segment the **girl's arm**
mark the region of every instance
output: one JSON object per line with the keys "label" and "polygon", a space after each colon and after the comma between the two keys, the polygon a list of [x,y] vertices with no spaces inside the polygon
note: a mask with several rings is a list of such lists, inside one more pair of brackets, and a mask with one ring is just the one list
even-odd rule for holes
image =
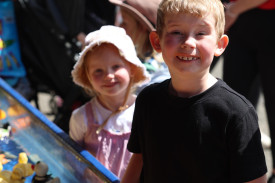
{"label": "girl's arm", "polygon": [[142,154],[138,154],[134,153],[131,158],[125,173],[122,179],[121,183],[139,183],[140,179],[140,175],[142,170],[143,164]]}
{"label": "girl's arm", "polygon": [[84,111],[75,110],[72,114],[69,123],[69,135],[74,141],[78,143],[82,146],[84,145],[84,136],[87,130],[87,125],[83,122],[86,114],[82,112]]}

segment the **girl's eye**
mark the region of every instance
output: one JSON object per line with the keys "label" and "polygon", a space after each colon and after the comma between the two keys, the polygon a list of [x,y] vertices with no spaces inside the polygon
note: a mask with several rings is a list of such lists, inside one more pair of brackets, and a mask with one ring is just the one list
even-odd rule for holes
{"label": "girl's eye", "polygon": [[104,71],[101,69],[96,69],[94,72],[94,74],[98,75],[102,73]]}
{"label": "girl's eye", "polygon": [[117,64],[118,65],[114,65],[113,68],[115,70],[119,69],[121,66]]}

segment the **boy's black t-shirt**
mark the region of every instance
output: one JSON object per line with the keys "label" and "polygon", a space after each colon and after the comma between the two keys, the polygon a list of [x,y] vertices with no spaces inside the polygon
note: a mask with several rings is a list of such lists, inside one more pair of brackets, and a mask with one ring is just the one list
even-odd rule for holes
{"label": "boy's black t-shirt", "polygon": [[264,175],[267,171],[264,154],[262,147],[257,115],[251,103],[242,96],[234,91],[221,80],[206,91],[190,98],[182,98],[170,95],[168,91],[170,80],[167,80],[159,84],[154,84],[144,89],[137,98],[131,135],[128,145],[129,152],[138,153],[142,153],[144,165],[144,182],[149,183],[171,182],[204,183],[225,183],[229,182],[236,183],[249,181]]}

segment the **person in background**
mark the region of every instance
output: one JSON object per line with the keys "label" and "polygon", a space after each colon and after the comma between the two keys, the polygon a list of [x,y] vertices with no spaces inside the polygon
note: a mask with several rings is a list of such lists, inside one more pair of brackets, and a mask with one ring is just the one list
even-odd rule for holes
{"label": "person in background", "polygon": [[225,14],[226,20],[226,24],[225,28],[230,39],[230,41],[227,49],[223,55],[224,59],[223,76],[224,81],[235,90],[250,100],[256,109],[260,91],[262,91],[264,98],[270,132],[271,146],[273,161],[273,166],[272,175],[267,183],[275,183],[275,117],[274,113],[275,103],[275,89],[274,85],[270,83],[275,69],[275,61],[271,53],[273,53],[275,49],[275,38],[274,34],[275,30],[275,25],[272,21],[275,17],[275,0],[237,0],[235,1],[231,1],[227,4],[225,4],[226,9]]}
{"label": "person in background", "polygon": [[73,82],[82,87],[93,97],[90,101],[73,111],[70,121],[69,133],[70,137],[93,155],[108,169],[121,178],[123,175],[130,158],[131,154],[126,148],[131,128],[136,96],[133,92],[135,86],[149,79],[148,74],[144,66],[138,58],[131,38],[127,35],[124,29],[114,26],[102,26],[99,30],[89,33],[85,39],[86,45],[72,71]]}
{"label": "person in background", "polygon": [[130,138],[127,147],[133,154],[121,183],[132,183],[140,181],[140,174],[143,169],[143,176],[141,180],[146,183],[173,182],[204,183],[235,183],[239,182],[260,183],[266,183],[266,174],[267,170],[264,153],[261,143],[261,136],[258,124],[257,114],[252,104],[244,97],[229,87],[226,83],[210,74],[209,70],[214,56],[220,56],[226,48],[230,38],[224,34],[225,19],[224,14],[224,7],[220,0],[163,0],[159,5],[156,30],[150,33],[150,38],[152,45],[157,52],[162,52],[163,58],[169,69],[172,78],[157,84],[152,84],[141,91],[137,98]]}
{"label": "person in background", "polygon": [[117,12],[116,21],[116,25],[124,28],[126,32],[131,38],[134,42],[138,57],[139,57],[146,67],[151,76],[151,81],[142,86],[137,89],[138,94],[144,87],[148,85],[156,82],[160,82],[166,79],[170,78],[170,74],[166,65],[163,61],[161,54],[156,52],[151,45],[149,38],[149,35],[151,31],[155,30],[157,11],[158,6],[161,0],[153,0],[149,1],[145,0],[108,0],[113,4],[119,7]]}

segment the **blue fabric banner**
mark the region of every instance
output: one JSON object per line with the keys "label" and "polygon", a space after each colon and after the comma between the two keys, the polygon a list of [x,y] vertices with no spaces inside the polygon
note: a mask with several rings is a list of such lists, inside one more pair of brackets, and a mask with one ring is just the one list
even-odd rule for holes
{"label": "blue fabric banner", "polygon": [[[3,0],[5,1],[0,1],[0,77],[9,77],[13,78],[22,77],[26,75],[25,69],[23,64],[21,60],[17,30],[16,26],[14,10],[13,3],[11,0]],[[12,86],[12,83],[8,83],[11,84]]]}

